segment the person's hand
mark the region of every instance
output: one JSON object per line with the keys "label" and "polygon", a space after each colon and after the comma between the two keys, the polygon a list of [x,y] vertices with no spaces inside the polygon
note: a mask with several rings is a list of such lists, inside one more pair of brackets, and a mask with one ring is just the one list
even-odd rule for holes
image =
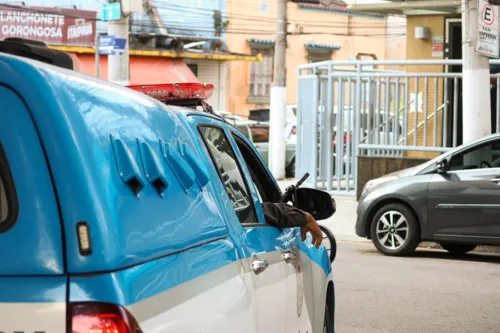
{"label": "person's hand", "polygon": [[312,237],[312,243],[317,247],[315,248],[319,248],[321,244],[323,239],[323,235],[321,230],[318,224],[314,218],[308,213],[305,213],[307,218],[306,226],[305,224],[302,228],[301,226],[301,231],[302,241],[305,241],[307,233],[310,232]]}

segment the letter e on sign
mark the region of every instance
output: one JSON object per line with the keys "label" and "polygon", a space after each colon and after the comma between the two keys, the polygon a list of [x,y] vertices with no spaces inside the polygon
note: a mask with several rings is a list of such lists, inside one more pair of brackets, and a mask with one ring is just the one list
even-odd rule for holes
{"label": "letter e on sign", "polygon": [[493,25],[494,21],[495,23],[495,18],[494,11],[491,5],[487,4],[488,5],[484,6],[482,13],[482,20],[484,24],[489,25]]}

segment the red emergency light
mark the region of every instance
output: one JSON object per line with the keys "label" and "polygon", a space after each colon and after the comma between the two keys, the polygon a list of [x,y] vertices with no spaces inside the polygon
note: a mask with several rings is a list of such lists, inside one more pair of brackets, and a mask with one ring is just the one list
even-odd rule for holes
{"label": "red emergency light", "polygon": [[211,96],[214,87],[212,84],[194,83],[173,83],[171,84],[138,85],[127,86],[129,88],[138,91],[163,102],[185,100],[203,100],[207,99]]}

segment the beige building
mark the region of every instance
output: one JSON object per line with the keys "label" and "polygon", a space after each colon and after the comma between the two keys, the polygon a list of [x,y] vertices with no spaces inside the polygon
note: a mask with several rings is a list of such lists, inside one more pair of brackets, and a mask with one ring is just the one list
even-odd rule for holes
{"label": "beige building", "polygon": [[[355,11],[369,11],[387,15],[402,15],[406,17],[406,59],[411,60],[429,60],[462,59],[462,36],[460,6],[460,2],[452,0],[426,1],[410,1],[402,3],[401,1],[385,1],[377,3],[373,0],[363,1],[355,0],[349,2],[348,9]],[[428,122],[428,132],[424,134],[422,126],[418,131],[418,145],[423,145],[423,138],[427,137],[429,143],[433,135],[432,128],[436,120],[438,131],[438,145],[440,145],[444,135],[442,128],[447,127],[446,139],[448,146],[453,140],[452,134],[454,122],[457,122],[457,145],[462,143],[462,119],[461,84],[456,85],[458,95],[456,109],[457,120],[453,120],[455,107],[454,88],[454,79],[448,79],[448,91],[445,97],[444,79],[438,79],[437,94],[434,93],[433,78],[429,78],[428,109],[432,111],[435,105],[447,108],[446,124],[444,123],[443,108],[436,113],[436,117],[431,118]],[[450,73],[463,71],[460,66],[426,65],[407,66],[403,69],[408,72],[421,73]],[[432,157],[432,154],[416,153],[410,153],[409,155],[420,157]],[[424,80],[422,77],[419,81],[419,92],[424,93]],[[415,79],[410,84],[410,90],[415,92]],[[412,129],[415,122],[411,116],[408,126]],[[422,113],[418,115],[418,122],[424,121]],[[424,37],[416,34],[425,32]],[[434,96],[437,96],[437,103],[434,102]],[[413,137],[407,139],[412,142]],[[497,122],[492,118],[492,123]]]}
{"label": "beige building", "polygon": [[[405,20],[400,18],[389,22],[387,16],[380,14],[356,13],[347,10],[346,4],[340,1],[334,1],[327,6],[296,1],[288,3],[288,39],[287,62],[287,102],[295,105],[297,93],[297,66],[311,62],[330,60],[371,59],[405,59],[405,37],[400,27],[404,28]],[[247,115],[250,108],[269,106],[273,74],[274,43],[276,28],[276,1],[266,0],[228,0],[227,9],[228,23],[227,45],[231,51],[239,53],[262,54],[262,62],[228,62],[227,79],[227,93],[226,109],[233,113]],[[399,34],[393,31],[398,26]]]}

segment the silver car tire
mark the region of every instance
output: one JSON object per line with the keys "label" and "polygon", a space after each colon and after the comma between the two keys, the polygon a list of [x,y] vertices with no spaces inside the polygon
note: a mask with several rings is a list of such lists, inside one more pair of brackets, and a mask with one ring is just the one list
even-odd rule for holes
{"label": "silver car tire", "polygon": [[389,204],[379,209],[371,223],[371,239],[378,251],[386,255],[393,256],[404,256],[414,252],[420,241],[420,230],[419,223],[412,210],[402,204]]}

